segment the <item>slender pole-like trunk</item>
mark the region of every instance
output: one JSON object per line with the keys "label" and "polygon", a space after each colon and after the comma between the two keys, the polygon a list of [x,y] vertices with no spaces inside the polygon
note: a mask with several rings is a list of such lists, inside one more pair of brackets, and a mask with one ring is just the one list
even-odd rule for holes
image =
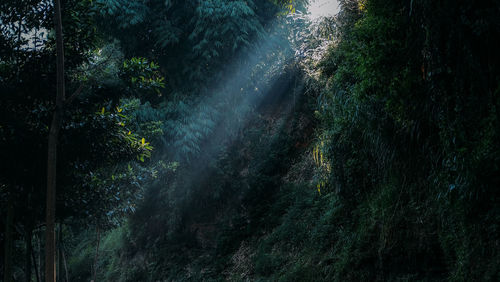
{"label": "slender pole-like trunk", "polygon": [[[58,257],[59,267],[57,273],[59,282],[60,281],[68,281],[68,274],[65,256],[64,250],[63,239],[63,224],[59,222],[58,239]],[[63,269],[65,273],[65,274],[64,278],[63,276]]]}
{"label": "slender pole-like trunk", "polygon": [[13,251],[13,212],[14,214],[12,200],[10,194],[8,197],[7,210],[7,214],[5,230],[5,239],[4,262],[4,273],[3,282],[9,282],[13,281],[12,276],[12,269],[13,263],[12,265]]}
{"label": "slender pole-like trunk", "polygon": [[33,250],[32,245],[32,229],[31,227],[27,227],[25,238],[26,251],[25,262],[26,263],[25,268],[25,278],[26,282],[31,282],[32,264],[32,258],[31,258]]}
{"label": "slender pole-like trunk", "polygon": [[56,194],[57,145],[63,110],[65,93],[64,74],[64,54],[63,43],[62,24],[60,0],[54,0],[54,5],[55,13],[54,13],[56,37],[57,67],[57,83],[56,106],[49,133],[48,144],[47,177],[46,210],[46,228],[45,267],[45,282],[56,282],[56,263],[55,258],[56,252],[55,239],[55,216]]}
{"label": "slender pole-like trunk", "polygon": [[69,277],[68,272],[67,263],[65,255],[64,245],[61,236],[61,241],[60,241],[62,253],[62,258],[64,266],[65,276],[65,282],[69,282]]}
{"label": "slender pole-like trunk", "polygon": [[62,261],[61,256],[62,258],[61,245],[61,230],[62,226],[60,222],[59,224],[59,228],[58,229],[56,246],[57,248],[57,256],[56,260],[58,264],[58,266],[56,270],[57,281],[63,281],[62,274],[61,276],[62,270]]}
{"label": "slender pole-like trunk", "polygon": [[37,235],[38,249],[38,270],[37,270],[40,276],[40,279],[42,279],[42,274],[44,267],[43,263],[45,262],[42,259],[42,240],[41,236],[42,230],[40,229],[38,233],[37,231]]}
{"label": "slender pole-like trunk", "polygon": [[94,260],[93,279],[92,281],[96,281],[97,274],[98,256],[99,252],[100,238],[100,231],[99,227],[96,228],[97,234],[97,240],[96,247],[96,251]]}
{"label": "slender pole-like trunk", "polygon": [[31,254],[33,261],[36,277],[36,281],[39,282],[40,282],[40,277],[37,264],[35,255],[33,247],[31,253]]}

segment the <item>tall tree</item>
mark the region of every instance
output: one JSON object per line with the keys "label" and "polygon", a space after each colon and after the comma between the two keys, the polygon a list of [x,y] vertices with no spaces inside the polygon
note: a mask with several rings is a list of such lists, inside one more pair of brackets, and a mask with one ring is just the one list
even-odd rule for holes
{"label": "tall tree", "polygon": [[[129,128],[126,115],[127,109],[113,110],[118,104],[118,94],[144,87],[156,93],[163,85],[157,76],[149,80],[151,65],[148,61],[149,69],[139,74],[148,82],[136,87],[130,83],[125,86],[122,79],[131,80],[128,75],[139,75],[130,70],[121,75],[122,58],[119,49],[96,44],[102,43],[93,28],[92,11],[93,7],[91,1],[69,0],[52,6],[52,1],[39,0],[25,1],[8,0],[0,2],[0,93],[0,160],[0,200],[2,207],[0,214],[2,221],[0,238],[10,251],[5,253],[6,262],[12,262],[11,275],[19,275],[17,264],[22,258],[16,254],[23,247],[15,241],[23,235],[36,230],[45,219],[44,209],[47,207],[42,199],[46,196],[47,172],[52,173],[52,181],[57,181],[57,197],[51,201],[57,204],[57,216],[53,215],[55,221],[61,222],[70,217],[79,224],[99,221],[103,224],[116,220],[117,215],[128,211],[127,200],[137,196],[138,185],[125,189],[123,184],[131,173],[126,165],[117,166],[118,161],[122,163],[133,162],[135,158],[147,158],[151,147],[141,140],[133,129]],[[60,7],[60,21],[64,26],[64,56],[57,55],[62,61],[64,69],[60,82],[66,79],[66,88],[82,95],[67,95],[68,99],[53,99],[57,86],[56,79],[56,53],[63,50],[56,37],[45,33],[54,28],[55,7]],[[6,218],[11,218],[14,225],[8,224],[10,232],[5,232]],[[26,250],[31,245],[31,236],[25,235]],[[47,148],[54,146],[56,155],[48,156]],[[25,276],[29,276],[29,263],[26,255]],[[57,164],[48,161],[48,157],[57,157]],[[56,127],[50,125],[57,113]],[[85,87],[76,87],[85,80]],[[9,213],[4,204],[12,206]],[[110,208],[114,211],[111,216],[107,216]],[[48,147],[50,128],[51,143]],[[98,204],[90,207],[89,202]],[[57,177],[53,172],[57,167]],[[131,95],[143,92],[138,90]],[[52,168],[44,167],[52,164]]]}
{"label": "tall tree", "polygon": [[56,252],[55,243],[55,219],[56,185],[57,142],[60,129],[65,97],[64,70],[64,52],[62,28],[61,9],[60,0],[54,0],[54,18],[56,35],[57,65],[57,81],[56,108],[54,112],[49,133],[48,146],[47,177],[46,215],[46,239],[45,278],[47,282],[51,281],[56,282],[56,265],[55,256]]}

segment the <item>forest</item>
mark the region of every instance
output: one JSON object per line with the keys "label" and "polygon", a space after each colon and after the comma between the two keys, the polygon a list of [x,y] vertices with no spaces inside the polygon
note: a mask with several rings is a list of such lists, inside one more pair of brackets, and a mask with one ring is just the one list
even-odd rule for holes
{"label": "forest", "polygon": [[500,281],[500,28],[500,1],[490,0],[108,0],[0,0],[0,280],[6,282],[147,281]]}

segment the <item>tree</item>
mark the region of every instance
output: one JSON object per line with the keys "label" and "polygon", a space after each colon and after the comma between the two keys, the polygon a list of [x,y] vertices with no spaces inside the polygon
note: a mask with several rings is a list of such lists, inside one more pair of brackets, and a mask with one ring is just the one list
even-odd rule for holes
{"label": "tree", "polygon": [[[60,27],[56,29],[56,38],[46,32],[54,25],[52,6],[43,1],[6,1],[1,4],[0,18],[2,22],[1,42],[0,79],[1,99],[0,133],[2,164],[0,201],[13,208],[0,211],[3,217],[10,218],[4,225],[10,230],[4,240],[8,250],[13,250],[13,241],[21,236],[25,237],[27,253],[30,248],[32,230],[43,227],[42,211],[44,206],[39,199],[45,199],[52,202],[52,213],[47,220],[50,226],[56,221],[61,222],[70,216],[88,224],[90,215],[81,212],[88,206],[85,202],[91,199],[97,202],[106,199],[104,206],[100,206],[92,215],[102,224],[115,219],[105,219],[108,212],[120,208],[122,214],[128,212],[127,203],[137,196],[133,190],[113,200],[121,187],[136,187],[126,181],[133,177],[126,164],[140,159],[145,161],[153,148],[126,125],[128,117],[114,108],[120,106],[118,92],[129,96],[156,93],[164,86],[161,76],[153,71],[154,64],[147,63],[151,67],[139,73],[125,69],[119,50],[104,46],[97,48],[98,39],[93,27],[89,1],[76,1],[60,3],[62,12],[58,20],[65,22],[65,29],[68,33],[63,43]],[[96,171],[115,181],[97,182],[87,185],[92,189],[85,193],[77,192],[87,184],[70,182],[91,180],[88,175]],[[75,93],[67,99],[61,99],[61,84],[54,83],[53,76],[60,82],[69,81],[69,88]],[[143,77],[148,82],[138,83],[129,83],[132,75]],[[5,251],[6,266],[14,259],[13,252]],[[30,254],[26,253],[26,276],[30,276]],[[53,253],[47,252],[47,268],[54,262]],[[63,51],[62,45],[69,56],[55,55],[55,51]],[[58,184],[57,195],[53,195],[55,178]],[[52,96],[56,89],[58,94],[55,103]],[[49,238],[47,250],[54,249]],[[54,215],[54,204],[58,205],[58,214]],[[53,277],[53,270],[47,269],[48,276]],[[6,278],[11,268],[7,267],[5,273]],[[48,193],[43,193],[43,188],[48,188]],[[46,238],[54,237],[53,231]],[[81,136],[88,136],[89,140],[82,139]],[[62,62],[64,72],[59,70]],[[94,142],[97,138],[105,142]],[[47,232],[53,229],[45,226]],[[52,63],[57,60],[57,67]],[[90,32],[75,32],[83,30]]]}
{"label": "tree", "polygon": [[64,47],[62,30],[61,7],[59,0],[54,0],[54,19],[56,34],[57,66],[57,83],[56,106],[53,116],[49,132],[48,147],[47,176],[46,210],[45,259],[45,277],[46,281],[56,282],[56,247],[55,228],[56,188],[57,180],[56,176],[57,168],[57,146],[59,131],[60,131],[62,115],[64,110],[65,97],[64,66]]}

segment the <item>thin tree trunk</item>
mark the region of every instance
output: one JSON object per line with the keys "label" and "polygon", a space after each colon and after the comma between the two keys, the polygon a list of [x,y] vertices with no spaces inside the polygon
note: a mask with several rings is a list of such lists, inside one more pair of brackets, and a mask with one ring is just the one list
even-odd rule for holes
{"label": "thin tree trunk", "polygon": [[54,0],[56,41],[57,63],[57,83],[56,108],[53,116],[48,139],[47,181],[46,206],[46,229],[45,268],[45,282],[56,282],[56,264],[55,257],[56,253],[55,242],[55,215],[56,193],[57,142],[61,123],[65,92],[64,77],[64,57],[63,42],[62,25],[60,0]]}
{"label": "thin tree trunk", "polygon": [[[59,278],[59,281],[63,281],[68,282],[68,273],[65,255],[64,251],[63,236],[63,224],[59,223],[58,247],[59,254],[58,255],[59,268],[57,273]],[[64,269],[65,274],[64,279],[62,273]]]}
{"label": "thin tree trunk", "polygon": [[65,276],[65,282],[69,282],[69,277],[68,272],[67,263],[65,255],[64,245],[62,241],[62,237],[61,240],[60,244],[61,242],[62,253],[62,257],[64,266]]}
{"label": "thin tree trunk", "polygon": [[63,281],[62,274],[61,276],[62,268],[62,259],[61,242],[62,230],[62,226],[60,222],[59,225],[57,237],[57,259],[58,265],[56,273],[57,273],[57,280],[59,281]]}
{"label": "thin tree trunk", "polygon": [[100,238],[100,230],[97,226],[96,231],[97,229],[97,236],[96,251],[94,261],[94,268],[93,279],[92,281],[96,282],[97,272],[97,266],[99,250]]}
{"label": "thin tree trunk", "polygon": [[6,228],[5,235],[5,239],[4,262],[4,275],[3,282],[9,282],[13,281],[12,276],[12,269],[13,263],[12,265],[13,245],[13,229],[12,231],[13,223],[13,205],[12,200],[10,194],[8,198],[7,209]]}
{"label": "thin tree trunk", "polygon": [[26,282],[30,282],[31,280],[32,266],[32,261],[31,256],[33,251],[32,244],[32,228],[28,226],[26,232],[25,236],[26,252],[25,261],[26,265],[25,266],[25,274]]}
{"label": "thin tree trunk", "polygon": [[41,234],[42,230],[40,229],[37,235],[38,247],[38,272],[40,276],[40,279],[42,279],[42,272],[44,267],[43,263],[45,262],[42,259],[42,243]]}
{"label": "thin tree trunk", "polygon": [[33,261],[37,282],[40,282],[40,278],[37,264],[35,255],[33,247],[31,253],[31,254]]}

